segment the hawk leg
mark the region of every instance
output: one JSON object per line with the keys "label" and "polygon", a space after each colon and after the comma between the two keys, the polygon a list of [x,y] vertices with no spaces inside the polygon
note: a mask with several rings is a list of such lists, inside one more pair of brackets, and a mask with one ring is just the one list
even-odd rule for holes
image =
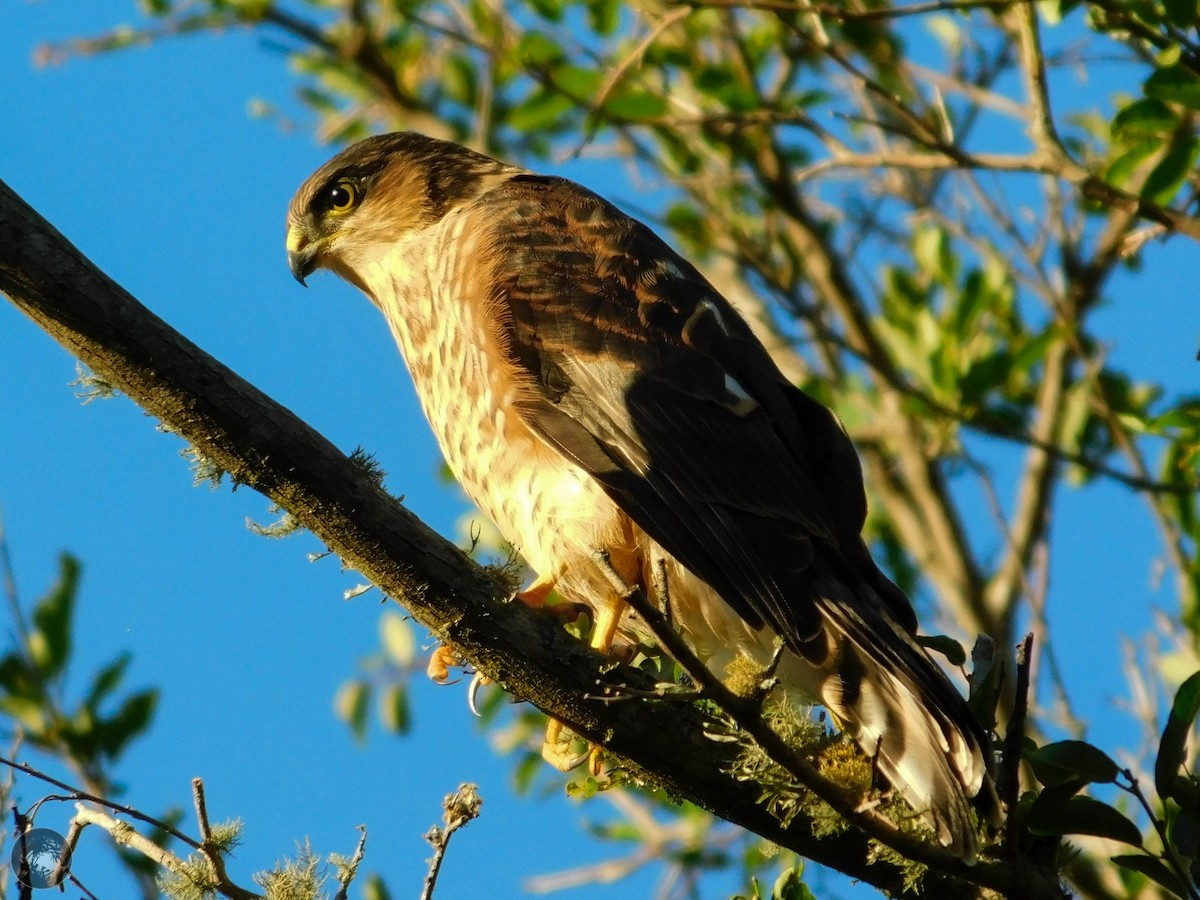
{"label": "hawk leg", "polygon": [[[583,753],[573,751],[574,735],[560,720],[551,718],[548,723],[542,750],[543,759],[561,771],[566,772],[574,769],[587,761],[591,774],[598,775],[602,768],[603,748],[590,742]],[[603,655],[608,655],[626,604],[619,596],[599,607],[588,644]]]}
{"label": "hawk leg", "polygon": [[574,621],[581,613],[589,611],[584,604],[569,602],[560,602],[553,605],[547,605],[547,601],[557,582],[557,577],[538,576],[533,583],[526,588],[514,594],[512,599],[520,601],[534,609],[543,610],[560,619],[564,624]]}
{"label": "hawk leg", "polygon": [[[625,580],[612,564],[608,553],[600,550],[594,557],[615,589],[614,593],[601,602],[595,612],[595,618],[588,645],[605,656],[609,655],[623,614],[627,605],[625,598],[631,590]],[[603,764],[603,748],[590,742],[587,749],[583,754],[573,752],[571,734],[559,720],[551,719],[548,724],[542,753],[543,758],[561,771],[570,771],[587,760],[591,774],[599,775]]]}
{"label": "hawk leg", "polygon": [[517,599],[533,608],[542,608],[555,586],[557,578],[539,575],[529,586],[513,595]]}

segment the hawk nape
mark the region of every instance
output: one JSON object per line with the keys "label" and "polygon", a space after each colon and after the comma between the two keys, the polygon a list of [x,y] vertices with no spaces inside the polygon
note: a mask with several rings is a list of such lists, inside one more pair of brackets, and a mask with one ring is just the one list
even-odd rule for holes
{"label": "hawk nape", "polygon": [[663,593],[688,641],[719,675],[739,653],[765,665],[780,638],[786,650],[778,674],[785,687],[824,704],[911,805],[934,827],[941,842],[972,859],[978,844],[970,799],[985,810],[995,806],[984,735],[956,689],[915,640],[915,614],[906,596],[877,569],[861,536],[867,505],[856,450],[832,413],[786,380],[744,321],[696,269],[640,223],[576,183],[526,171],[453,144],[410,132],[371,137],[341,152],[305,181],[289,208],[287,248],[291,270],[300,281],[322,266],[360,288],[385,315],[414,379],[421,403],[450,466],[470,496],[521,553],[538,577],[521,598],[539,605],[551,591],[595,610],[592,645],[606,653],[627,639],[623,606],[600,559],[659,603]]}

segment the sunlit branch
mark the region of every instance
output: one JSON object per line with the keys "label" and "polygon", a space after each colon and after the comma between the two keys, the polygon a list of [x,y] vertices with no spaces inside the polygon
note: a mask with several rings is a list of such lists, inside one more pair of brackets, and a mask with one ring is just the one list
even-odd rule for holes
{"label": "sunlit branch", "polygon": [[808,3],[791,0],[684,0],[691,6],[698,8],[717,8],[748,9],[805,14],[814,14],[839,21],[879,21],[940,12],[965,12],[982,8],[996,13],[1017,4],[1032,4],[1036,0],[929,0],[925,2],[870,9],[854,9],[835,4]]}

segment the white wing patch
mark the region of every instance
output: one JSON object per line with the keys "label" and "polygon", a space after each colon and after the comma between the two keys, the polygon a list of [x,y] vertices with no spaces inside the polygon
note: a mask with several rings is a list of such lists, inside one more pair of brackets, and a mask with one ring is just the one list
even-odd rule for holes
{"label": "white wing patch", "polygon": [[731,375],[726,373],[724,377],[725,388],[727,392],[726,404],[737,416],[746,416],[759,407],[758,403],[741,384]]}

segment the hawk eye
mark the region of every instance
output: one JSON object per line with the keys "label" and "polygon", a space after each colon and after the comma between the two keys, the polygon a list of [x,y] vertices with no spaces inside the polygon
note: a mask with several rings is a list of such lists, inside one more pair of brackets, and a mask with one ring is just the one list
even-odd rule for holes
{"label": "hawk eye", "polygon": [[341,180],[326,190],[324,198],[324,204],[328,212],[335,214],[343,214],[347,213],[356,206],[360,199],[359,189],[354,183],[348,180]]}

